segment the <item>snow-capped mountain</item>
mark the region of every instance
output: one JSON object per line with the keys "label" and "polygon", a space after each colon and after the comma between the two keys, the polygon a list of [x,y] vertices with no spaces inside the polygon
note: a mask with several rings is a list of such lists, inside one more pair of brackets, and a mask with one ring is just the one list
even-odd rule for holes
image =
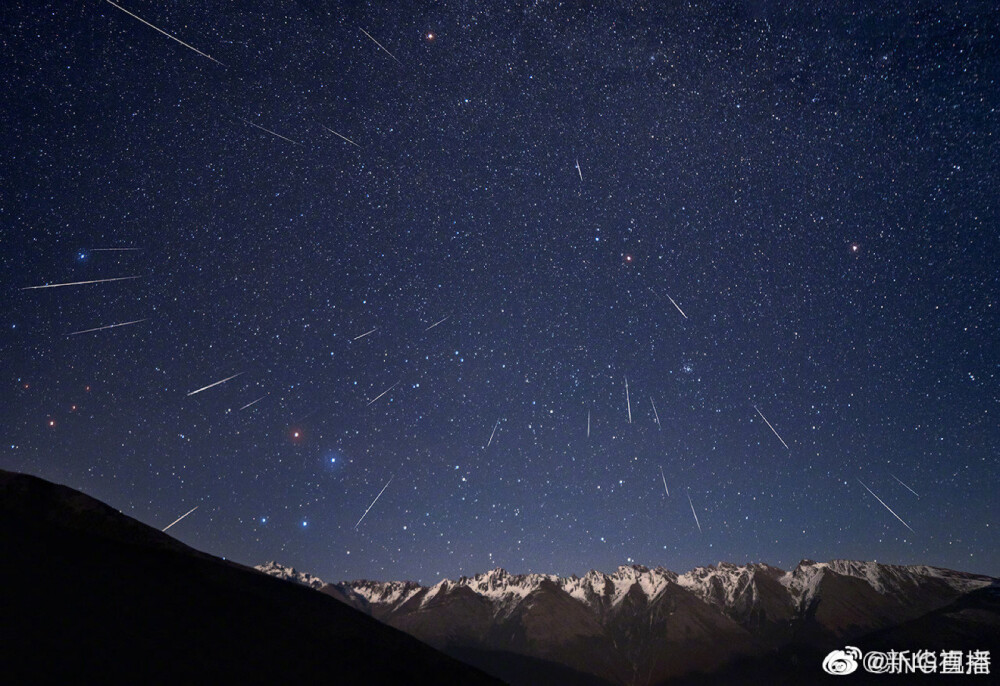
{"label": "snow-capped mountain", "polygon": [[257,569],[321,589],[391,625],[455,655],[481,657],[484,652],[544,660],[614,684],[649,683],[772,652],[793,644],[828,646],[895,626],[937,610],[976,590],[998,584],[994,578],[925,566],[902,566],[843,560],[820,563],[804,560],[791,572],[761,563],[738,565],[724,562],[679,574],[661,567],[622,566],[610,575],[594,570],[581,577],[538,574],[515,575],[501,569],[426,586],[410,582],[355,581],[324,585],[317,579],[271,563]]}
{"label": "snow-capped mountain", "polygon": [[371,606],[365,598],[346,585],[338,584],[328,584],[321,579],[308,573],[300,572],[292,567],[285,566],[273,561],[269,561],[261,565],[257,565],[254,569],[265,574],[312,588],[335,598],[368,614],[373,614]]}
{"label": "snow-capped mountain", "polygon": [[[769,598],[788,611],[780,613],[790,617],[806,613],[815,603],[823,583],[839,577],[857,580],[863,588],[906,604],[916,591],[934,591],[934,595],[953,597],[992,584],[993,578],[927,566],[901,566],[845,560],[835,560],[824,564],[804,559],[793,571],[787,571],[762,563],[739,565],[723,562],[715,566],[699,567],[681,575],[661,567],[651,569],[640,565],[620,566],[612,575],[593,570],[582,577],[538,574],[513,575],[502,569],[453,580],[443,580],[430,588],[411,582],[352,581],[339,584],[351,589],[383,614],[390,614],[416,600],[422,608],[439,596],[463,588],[490,602],[496,616],[507,614],[545,583],[553,585],[600,615],[616,609],[629,594],[651,604],[670,585],[678,586],[738,621],[746,619],[747,614]],[[315,577],[299,575],[317,581]]]}
{"label": "snow-capped mountain", "polygon": [[291,567],[287,567],[273,561],[269,561],[261,565],[255,567],[257,570],[278,578],[295,582],[318,590],[327,584],[317,577],[306,573],[299,572]]}

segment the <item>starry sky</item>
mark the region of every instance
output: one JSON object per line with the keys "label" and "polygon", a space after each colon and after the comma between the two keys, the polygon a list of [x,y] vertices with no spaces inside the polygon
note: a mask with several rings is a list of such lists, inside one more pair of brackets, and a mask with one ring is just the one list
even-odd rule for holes
{"label": "starry sky", "polygon": [[723,560],[793,566],[801,559],[852,558],[1000,574],[998,347],[1000,23],[992,3],[796,3],[528,3],[119,2],[41,3],[6,3],[0,24],[7,95],[2,104],[2,382],[0,465],[76,487],[159,529],[197,507],[169,533],[197,548],[253,565],[272,558],[329,579],[435,580],[492,569],[569,574],[633,563],[683,570]]}

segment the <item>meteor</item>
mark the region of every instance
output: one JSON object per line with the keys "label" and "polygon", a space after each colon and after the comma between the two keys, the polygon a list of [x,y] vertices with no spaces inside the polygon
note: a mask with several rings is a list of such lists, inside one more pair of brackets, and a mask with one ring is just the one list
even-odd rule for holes
{"label": "meteor", "polygon": [[699,533],[703,533],[694,508],[689,493],[687,495],[692,512],[693,515],[699,530]]}
{"label": "meteor", "polygon": [[912,493],[919,498],[920,497],[918,493],[917,493],[905,483],[900,480],[899,478],[894,475],[890,473],[891,476],[908,490]]}
{"label": "meteor", "polygon": [[654,415],[658,429],[659,430],[661,430],[660,420],[659,420],[657,411],[655,407],[655,403],[650,395],[650,399],[652,407],[654,411]]}
{"label": "meteor", "polygon": [[163,529],[161,530],[164,532],[186,517],[198,508],[200,506],[196,506]]}
{"label": "meteor", "polygon": [[663,471],[662,467],[660,467],[661,475],[666,494],[669,498],[669,492]]}
{"label": "meteor", "polygon": [[915,534],[915,531],[903,520],[883,501],[866,485],[858,479],[858,482],[874,497],[898,520],[908,529]]}
{"label": "meteor", "polygon": [[241,372],[236,374],[198,389],[194,391],[187,393],[187,396],[191,396],[218,385],[226,382],[241,375],[244,372]]}
{"label": "meteor", "polygon": [[786,449],[790,449],[778,433],[766,418],[755,405],[754,408],[769,427],[775,435],[779,439]]}
{"label": "meteor", "polygon": [[367,36],[371,40],[381,49],[393,59],[401,66],[403,66],[402,62],[398,59],[367,32],[359,27],[359,30]]}
{"label": "meteor", "polygon": [[91,284],[127,280],[142,278],[139,276],[130,276],[128,277],[121,277],[95,280],[54,284],[49,284],[38,286],[26,287],[20,289],[22,290],[41,289],[58,287]]}
{"label": "meteor", "polygon": [[496,431],[496,430],[499,425],[500,421],[500,419],[498,419],[494,427],[486,447],[487,448],[490,446]]}
{"label": "meteor", "polygon": [[628,412],[628,421],[631,425],[632,421],[629,396],[627,377],[625,377],[625,384],[626,396]]}
{"label": "meteor", "polygon": [[367,403],[366,407],[371,405],[390,391],[400,382],[398,381],[370,401]]}
{"label": "meteor", "polygon": [[274,136],[296,145],[301,145],[298,142],[288,138],[271,130],[254,123],[248,120],[240,118],[243,122],[268,133]]}
{"label": "meteor", "polygon": [[392,476],[379,493],[365,511],[361,517],[356,524],[354,528],[356,530],[365,517],[377,501],[381,496],[391,482],[393,477]]}
{"label": "meteor", "polygon": [[431,325],[424,330],[424,332],[426,332],[434,328],[445,321],[450,318],[450,315],[449,315]]}
{"label": "meteor", "polygon": [[583,182],[582,170],[581,169],[578,158],[577,157],[575,167],[578,172],[579,176],[581,182]]}
{"label": "meteor", "polygon": [[72,332],[67,334],[69,336],[98,331],[119,327],[125,326],[147,321],[147,319],[136,320],[122,323],[118,323],[94,328]]}
{"label": "meteor", "polygon": [[360,148],[360,146],[352,140],[325,126],[321,124],[322,128],[335,135],[339,137],[354,146]]}
{"label": "meteor", "polygon": [[685,319],[689,318],[686,315],[677,304],[670,296],[669,294],[666,294],[666,296],[674,306],[682,315]]}
{"label": "meteor", "polygon": [[147,21],[118,5],[110,0],[105,0],[109,4],[127,14],[131,16],[139,21],[196,53],[213,61],[222,66],[226,66],[218,60],[186,43],[157,27]]}
{"label": "meteor", "polygon": [[250,407],[266,397],[268,395],[266,394],[262,396],[241,407],[240,407],[238,411],[241,411]]}
{"label": "meteor", "polygon": [[371,330],[353,338],[352,340],[356,340],[360,339],[369,335],[377,330],[377,327]]}

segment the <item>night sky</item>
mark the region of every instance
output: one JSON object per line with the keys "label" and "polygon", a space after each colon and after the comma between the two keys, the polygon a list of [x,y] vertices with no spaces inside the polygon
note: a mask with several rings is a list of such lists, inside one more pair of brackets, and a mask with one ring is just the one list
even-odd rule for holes
{"label": "night sky", "polygon": [[492,569],[567,574],[634,563],[682,571],[723,560],[793,566],[801,559],[852,558],[1000,574],[998,267],[1000,263],[1000,20],[992,3],[838,3],[836,12],[767,3],[654,3],[650,6],[473,3],[117,2],[184,45],[105,1],[13,2],[2,9],[3,72],[2,263],[2,465],[80,489],[159,529],[198,506],[168,532],[194,547],[252,565],[272,558],[329,579],[435,580]]}

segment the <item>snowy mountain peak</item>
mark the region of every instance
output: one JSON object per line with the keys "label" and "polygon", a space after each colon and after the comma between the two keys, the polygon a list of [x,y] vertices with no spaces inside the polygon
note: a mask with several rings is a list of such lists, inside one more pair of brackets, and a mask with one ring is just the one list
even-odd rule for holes
{"label": "snowy mountain peak", "polygon": [[828,573],[864,580],[878,594],[904,597],[918,585],[932,579],[958,593],[966,593],[988,585],[993,581],[988,577],[921,565],[903,566],[873,562],[846,560],[835,560],[825,563],[820,563],[810,560],[802,560],[794,570],[781,576],[778,581],[788,589],[801,608],[808,606],[819,591],[819,586]]}
{"label": "snowy mountain peak", "polygon": [[323,580],[307,573],[298,572],[292,567],[288,567],[280,564],[274,561],[269,561],[261,565],[257,565],[255,569],[266,574],[282,579],[292,581],[315,589],[319,589],[326,585]]}
{"label": "snowy mountain peak", "polygon": [[662,568],[658,568],[651,570],[647,567],[639,565],[632,565],[627,567],[621,566],[612,576],[615,586],[615,595],[612,601],[612,605],[617,605],[633,587],[637,585],[645,597],[647,602],[652,601],[665,587],[669,583],[676,581],[677,575]]}
{"label": "snowy mountain peak", "polygon": [[[681,575],[661,567],[651,568],[640,565],[621,565],[611,575],[593,569],[581,577],[574,575],[566,577],[542,574],[512,574],[501,568],[454,580],[443,579],[430,588],[408,581],[399,582],[351,581],[337,586],[370,604],[394,611],[412,600],[421,608],[464,588],[490,601],[497,616],[508,614],[526,598],[546,586],[559,589],[601,615],[616,611],[627,597],[632,598],[630,608],[637,602],[653,603],[670,584],[675,584],[709,604],[738,617],[759,602],[762,594],[783,606],[801,611],[810,606],[819,593],[821,584],[828,573],[863,580],[871,589],[882,595],[904,597],[919,585],[931,582],[948,592],[966,593],[990,584],[991,578],[925,566],[907,567],[860,561],[838,560],[822,563],[804,559],[790,572],[762,563],[737,564],[726,562],[695,568]],[[256,567],[260,571],[318,589],[325,585],[321,579],[273,562]]]}
{"label": "snowy mountain peak", "polygon": [[819,563],[809,560],[802,560],[793,571],[784,574],[778,581],[789,591],[801,609],[808,606],[817,593],[819,585],[828,566],[826,563]]}
{"label": "snowy mountain peak", "polygon": [[782,572],[764,565],[752,563],[741,565],[720,561],[716,566],[698,567],[678,577],[677,583],[707,602],[722,608],[732,608],[739,602],[745,604],[754,600],[757,594],[755,575],[758,571]]}
{"label": "snowy mountain peak", "polygon": [[342,584],[371,604],[397,607],[403,604],[418,594],[427,590],[422,586],[413,581],[392,582],[384,582],[364,580],[359,580]]}

